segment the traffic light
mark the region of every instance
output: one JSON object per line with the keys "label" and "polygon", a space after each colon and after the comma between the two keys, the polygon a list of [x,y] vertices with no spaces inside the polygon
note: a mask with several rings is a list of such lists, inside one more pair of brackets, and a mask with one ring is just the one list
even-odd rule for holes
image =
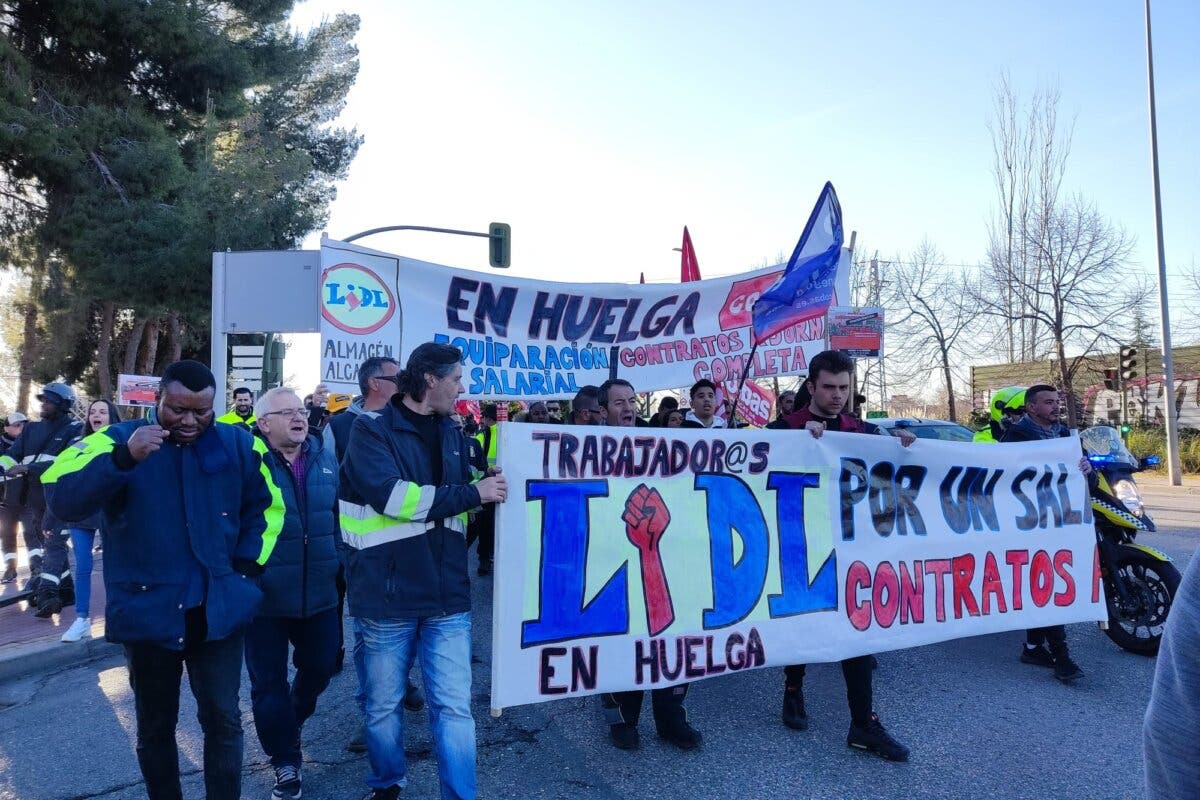
{"label": "traffic light", "polygon": [[509,224],[493,222],[489,226],[489,262],[492,267],[503,268],[509,267],[511,262],[511,228]]}
{"label": "traffic light", "polygon": [[1121,347],[1120,352],[1120,360],[1121,378],[1127,382],[1137,378],[1138,356],[1138,349],[1134,346],[1130,345]]}
{"label": "traffic light", "polygon": [[1113,390],[1118,389],[1118,370],[1114,368],[1106,368],[1104,371],[1104,385],[1106,389]]}

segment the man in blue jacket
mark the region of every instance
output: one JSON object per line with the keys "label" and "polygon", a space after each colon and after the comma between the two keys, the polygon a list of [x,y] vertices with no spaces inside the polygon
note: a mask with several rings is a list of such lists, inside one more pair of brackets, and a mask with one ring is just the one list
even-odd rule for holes
{"label": "man in blue jacket", "polygon": [[45,484],[56,484],[49,510],[66,523],[80,520],[101,511],[105,528],[106,639],[123,644],[135,701],[138,759],[150,800],[181,798],[176,733],[180,680],[185,663],[204,735],[204,774],[207,798],[240,797],[243,737],[238,701],[244,629],[255,616],[263,596],[257,582],[271,553],[283,521],[282,497],[261,457],[266,448],[236,426],[214,425],[215,380],[209,368],[193,360],[168,365],[161,379],[155,414],[151,419],[119,423],[87,437],[63,452],[42,478]]}
{"label": "man in blue jacket", "polygon": [[348,601],[362,649],[370,797],[376,800],[395,800],[406,783],[402,702],[410,666],[419,652],[437,758],[442,798],[475,798],[475,727],[471,712],[470,595],[465,537],[467,513],[482,504],[505,501],[507,484],[495,466],[478,483],[473,483],[463,434],[447,419],[462,391],[461,350],[447,344],[425,343],[415,349],[398,379],[399,393],[377,412],[363,412],[354,423],[342,471],[341,527],[344,540],[353,548],[349,562]]}
{"label": "man in blue jacket", "polygon": [[[263,457],[281,491],[285,509],[283,527],[262,578],[263,603],[245,635],[245,661],[250,678],[253,716],[259,740],[275,771],[274,799],[301,798],[301,729],[333,675],[337,661],[341,623],[337,607],[337,520],[338,464],[333,453],[323,447],[321,438],[309,432],[307,410],[295,391],[282,387],[268,390],[255,404],[256,427],[269,452]],[[294,651],[295,678],[289,687],[288,676],[289,643]]]}

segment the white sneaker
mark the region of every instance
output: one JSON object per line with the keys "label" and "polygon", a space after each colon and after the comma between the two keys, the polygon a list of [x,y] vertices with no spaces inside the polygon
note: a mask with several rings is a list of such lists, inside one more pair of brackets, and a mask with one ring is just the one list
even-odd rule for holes
{"label": "white sneaker", "polygon": [[79,641],[84,638],[90,638],[91,634],[91,618],[77,618],[63,635],[61,641],[70,643]]}

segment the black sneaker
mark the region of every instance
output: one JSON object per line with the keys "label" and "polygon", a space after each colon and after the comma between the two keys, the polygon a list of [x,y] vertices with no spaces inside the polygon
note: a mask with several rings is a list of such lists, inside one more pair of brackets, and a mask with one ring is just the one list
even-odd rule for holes
{"label": "black sneaker", "polygon": [[848,746],[872,752],[888,760],[899,762],[907,762],[909,755],[909,749],[894,739],[886,730],[880,722],[877,714],[872,713],[870,721],[864,725],[860,726],[852,722],[850,726],[847,741]]}
{"label": "black sneaker", "polygon": [[785,686],[782,711],[782,720],[785,725],[794,730],[802,731],[808,729],[809,723],[805,708],[803,692],[799,687],[793,687]]}
{"label": "black sneaker", "polygon": [[414,712],[419,712],[424,708],[425,702],[421,691],[415,684],[410,681],[407,686],[403,703],[404,707],[408,710]]}
{"label": "black sneaker", "polygon": [[35,594],[33,603],[36,607],[35,616],[44,619],[60,613],[63,607],[63,603],[57,586],[44,582]]}
{"label": "black sneaker", "polygon": [[1063,682],[1070,682],[1082,677],[1084,673],[1081,669],[1070,657],[1065,649],[1053,657],[1053,665],[1055,678]]}
{"label": "black sneaker", "polygon": [[1022,647],[1020,658],[1022,663],[1050,668],[1054,666],[1054,657],[1044,645],[1039,645],[1032,647],[1025,643]]}
{"label": "black sneaker", "polygon": [[684,719],[668,724],[657,726],[657,733],[660,738],[682,750],[689,751],[698,748],[702,742],[702,735]]}
{"label": "black sneaker", "polygon": [[493,570],[492,559],[481,559],[477,571],[477,576],[487,576],[491,574]]}
{"label": "black sneaker", "polygon": [[71,575],[67,575],[62,578],[59,587],[59,592],[60,600],[63,606],[70,606],[75,605],[76,601],[75,584]]}
{"label": "black sneaker", "polygon": [[0,584],[10,584],[15,582],[17,577],[17,571],[14,563],[10,561],[5,570],[2,577],[0,577]]}
{"label": "black sneaker", "polygon": [[347,752],[358,754],[364,753],[368,750],[365,741],[365,733],[361,729],[355,735],[345,748]]}
{"label": "black sneaker", "polygon": [[365,796],[364,800],[398,800],[401,790],[400,785],[394,785],[384,789],[374,788]]}
{"label": "black sneaker", "polygon": [[299,800],[302,796],[300,771],[297,767],[290,765],[286,765],[275,768],[275,783],[271,795],[273,800]]}
{"label": "black sneaker", "polygon": [[617,748],[624,750],[636,750],[640,745],[640,736],[635,726],[625,723],[618,723],[610,725],[609,735],[612,742]]}

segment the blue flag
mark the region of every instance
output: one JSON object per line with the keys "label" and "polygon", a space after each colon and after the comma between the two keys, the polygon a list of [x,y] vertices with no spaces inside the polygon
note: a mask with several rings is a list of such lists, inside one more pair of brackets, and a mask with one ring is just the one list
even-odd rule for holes
{"label": "blue flag", "polygon": [[781,275],[755,302],[752,309],[753,331],[756,342],[760,342],[787,328],[807,320],[824,316],[832,302],[843,240],[841,211],[833,185],[827,182],[790,259]]}

